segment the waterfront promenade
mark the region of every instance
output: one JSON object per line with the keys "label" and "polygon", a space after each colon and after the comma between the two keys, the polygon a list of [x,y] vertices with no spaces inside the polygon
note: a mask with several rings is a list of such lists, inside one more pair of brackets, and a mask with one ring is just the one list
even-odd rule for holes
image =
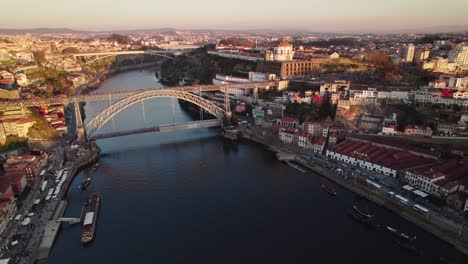
{"label": "waterfront promenade", "polygon": [[[99,150],[97,146],[93,145],[88,147],[83,146],[75,150],[70,150],[69,146],[59,147],[50,154],[50,164],[52,167],[47,178],[38,179],[28,193],[28,197],[24,202],[22,207],[17,214],[25,217],[30,214],[31,223],[27,225],[22,225],[20,221],[12,222],[6,235],[2,240],[2,249],[8,244],[9,250],[2,252],[2,256],[7,256],[15,260],[16,263],[33,263],[37,260],[46,257],[52,246],[54,239],[60,228],[60,223],[53,224],[54,228],[50,230],[47,228],[59,218],[62,217],[66,207],[66,196],[68,189],[79,169],[95,161],[99,155]],[[52,173],[63,169],[68,175],[56,197],[49,200],[44,199],[48,190],[54,189],[54,185],[53,180],[56,176]],[[65,163],[64,157],[65,151],[69,155],[75,155],[80,152],[80,156]],[[40,187],[44,181],[47,181],[47,186],[45,190],[41,192]],[[18,240],[18,245],[14,246],[10,246],[11,242]],[[41,202],[35,204],[36,199]]]}

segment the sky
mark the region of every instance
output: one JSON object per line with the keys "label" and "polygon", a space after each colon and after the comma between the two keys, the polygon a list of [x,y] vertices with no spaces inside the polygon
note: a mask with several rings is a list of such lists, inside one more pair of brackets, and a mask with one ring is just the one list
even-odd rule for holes
{"label": "sky", "polygon": [[34,28],[45,27],[93,30],[145,29],[169,27],[179,29],[234,29],[242,30],[251,29],[304,30],[318,32],[375,32],[421,30],[468,30],[468,0],[236,0],[232,1],[206,0],[65,0],[9,0],[2,4],[3,13],[0,17],[0,28]]}

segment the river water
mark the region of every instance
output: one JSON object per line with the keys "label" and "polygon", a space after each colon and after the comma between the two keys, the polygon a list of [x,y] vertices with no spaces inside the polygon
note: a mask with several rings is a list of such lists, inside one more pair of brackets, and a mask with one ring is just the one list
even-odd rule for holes
{"label": "river water", "polygon": [[[320,186],[326,180],[309,171],[302,173],[277,160],[272,152],[259,145],[248,142],[228,143],[219,136],[216,129],[200,129],[167,134],[151,133],[97,141],[102,150],[99,168],[93,173],[86,169],[76,177],[68,193],[69,203],[65,216],[78,217],[83,204],[91,192],[100,191],[102,199],[95,240],[91,246],[83,247],[80,242],[81,227],[64,225],[46,263],[56,264],[71,263],[299,263],[392,263],[468,263],[468,260],[447,244],[382,208],[370,205],[376,216],[376,222],[382,225],[389,225],[417,236],[416,251],[409,251],[396,244],[390,233],[382,229],[367,229],[346,215],[346,211],[352,206],[353,194],[337,186],[338,195],[334,198],[323,191]],[[191,120],[190,116],[181,109],[176,101],[172,112],[172,99],[152,99],[135,105],[119,114],[99,132],[116,131]],[[117,91],[161,86],[150,71],[132,71],[115,76],[105,81],[97,92]],[[106,107],[110,102],[98,102],[86,104],[87,120]],[[78,187],[87,174],[92,174],[93,183],[82,193]]]}

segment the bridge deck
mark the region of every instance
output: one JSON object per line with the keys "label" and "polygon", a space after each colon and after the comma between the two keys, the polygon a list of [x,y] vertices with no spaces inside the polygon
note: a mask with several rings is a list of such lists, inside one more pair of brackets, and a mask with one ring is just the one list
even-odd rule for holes
{"label": "bridge deck", "polygon": [[136,94],[151,91],[156,89],[181,91],[191,93],[214,91],[222,91],[231,88],[251,88],[255,87],[260,88],[265,88],[279,85],[275,80],[270,82],[243,83],[233,84],[209,85],[181,86],[160,88],[146,88],[137,90],[108,93],[98,93],[83,95],[64,97],[57,98],[57,97],[52,98],[28,100],[9,100],[0,102],[0,109],[7,109],[29,107],[49,105],[61,105],[79,102],[84,102],[120,99],[129,97]]}
{"label": "bridge deck", "polygon": [[148,128],[136,129],[115,132],[103,133],[93,136],[93,139],[102,139],[118,137],[130,135],[147,133],[158,132],[170,132],[184,130],[202,128],[216,127],[221,125],[221,121],[217,119],[213,119],[209,120],[206,120],[190,122],[185,123],[173,124],[162,125]]}

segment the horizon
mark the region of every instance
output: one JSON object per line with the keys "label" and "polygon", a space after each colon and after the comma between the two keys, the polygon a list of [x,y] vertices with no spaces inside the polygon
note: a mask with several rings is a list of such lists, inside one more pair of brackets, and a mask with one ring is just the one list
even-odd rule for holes
{"label": "horizon", "polygon": [[[180,30],[218,30],[241,31],[258,31],[265,30],[286,31],[290,30],[323,33],[408,33],[412,32],[431,33],[459,32],[468,31],[468,17],[464,14],[468,7],[468,0],[447,0],[442,2],[434,0],[390,1],[379,3],[369,0],[350,1],[342,0],[331,0],[326,3],[316,0],[307,1],[297,0],[289,1],[287,5],[278,5],[265,0],[253,2],[242,0],[237,1],[236,5],[222,6],[213,0],[203,0],[194,4],[177,0],[161,4],[147,0],[120,1],[102,0],[98,2],[91,0],[82,0],[79,6],[69,0],[50,0],[45,3],[32,0],[22,0],[8,3],[10,11],[0,17],[0,23],[4,29],[65,28],[84,31],[123,31],[168,28]],[[178,12],[156,12],[161,9]],[[22,16],[15,16],[17,10]],[[72,13],[69,5],[73,6]]]}

